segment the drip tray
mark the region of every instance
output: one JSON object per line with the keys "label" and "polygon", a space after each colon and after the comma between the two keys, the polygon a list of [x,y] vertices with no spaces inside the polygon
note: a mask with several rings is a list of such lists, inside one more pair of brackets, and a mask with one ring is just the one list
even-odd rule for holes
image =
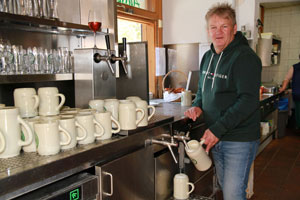
{"label": "drip tray", "polygon": [[[187,199],[185,200],[213,200],[213,198],[207,197],[196,195],[192,195]],[[178,200],[176,199],[173,197],[172,197],[168,200]]]}

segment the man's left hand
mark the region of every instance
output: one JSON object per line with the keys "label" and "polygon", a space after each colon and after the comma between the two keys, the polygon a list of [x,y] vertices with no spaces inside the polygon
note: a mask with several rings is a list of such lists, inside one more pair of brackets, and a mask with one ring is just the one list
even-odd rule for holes
{"label": "man's left hand", "polygon": [[202,138],[200,139],[205,139],[205,140],[204,144],[208,145],[206,147],[206,152],[208,153],[211,148],[219,141],[219,137],[218,139],[209,129],[206,129]]}

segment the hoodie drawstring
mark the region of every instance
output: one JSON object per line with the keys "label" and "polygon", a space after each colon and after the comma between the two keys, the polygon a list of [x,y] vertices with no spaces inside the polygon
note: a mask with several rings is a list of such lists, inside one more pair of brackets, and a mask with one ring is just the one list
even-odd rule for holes
{"label": "hoodie drawstring", "polygon": [[205,81],[206,83],[206,78],[209,72],[211,65],[212,60],[214,56],[214,54],[213,52],[209,63],[209,65],[205,75],[202,87],[202,92],[204,91]]}
{"label": "hoodie drawstring", "polygon": [[214,85],[215,78],[219,63],[222,57],[223,52],[221,52],[221,54],[216,65],[216,67],[214,73],[212,84],[211,91],[213,89]]}
{"label": "hoodie drawstring", "polygon": [[[213,52],[209,63],[209,64],[208,68],[204,77],[204,79],[202,87],[202,93],[204,90],[204,88],[207,76],[210,70],[212,61],[214,56],[214,54]],[[214,74],[212,83],[211,90],[213,89],[214,85],[215,78],[219,63],[222,57],[223,53],[222,51],[221,54],[216,65],[216,67],[214,71]]]}

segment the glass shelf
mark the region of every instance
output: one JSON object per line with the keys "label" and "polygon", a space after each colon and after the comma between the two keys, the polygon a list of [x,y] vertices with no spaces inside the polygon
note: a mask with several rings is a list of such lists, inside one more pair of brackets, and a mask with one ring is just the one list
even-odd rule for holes
{"label": "glass shelf", "polygon": [[38,82],[57,81],[64,81],[73,80],[73,74],[71,73],[67,73],[65,74],[27,74],[9,75],[0,75],[0,84],[6,84],[19,83]]}
{"label": "glass shelf", "polygon": [[[3,28],[14,29],[26,31],[36,32],[40,32],[56,34],[73,35],[92,35],[93,33],[89,28],[87,25],[77,24],[59,21],[58,19],[49,19],[26,16],[0,12],[0,27]],[[104,35],[108,34],[108,29],[101,29],[102,30],[96,33]]]}

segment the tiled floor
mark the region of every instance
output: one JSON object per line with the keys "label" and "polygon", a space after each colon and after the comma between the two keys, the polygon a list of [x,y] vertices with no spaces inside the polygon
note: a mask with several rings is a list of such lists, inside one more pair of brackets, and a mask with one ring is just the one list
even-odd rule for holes
{"label": "tiled floor", "polygon": [[254,178],[254,194],[251,198],[251,200],[300,200],[300,131],[296,131],[291,129],[286,129],[286,136],[280,139],[273,140],[258,156],[255,161]]}

